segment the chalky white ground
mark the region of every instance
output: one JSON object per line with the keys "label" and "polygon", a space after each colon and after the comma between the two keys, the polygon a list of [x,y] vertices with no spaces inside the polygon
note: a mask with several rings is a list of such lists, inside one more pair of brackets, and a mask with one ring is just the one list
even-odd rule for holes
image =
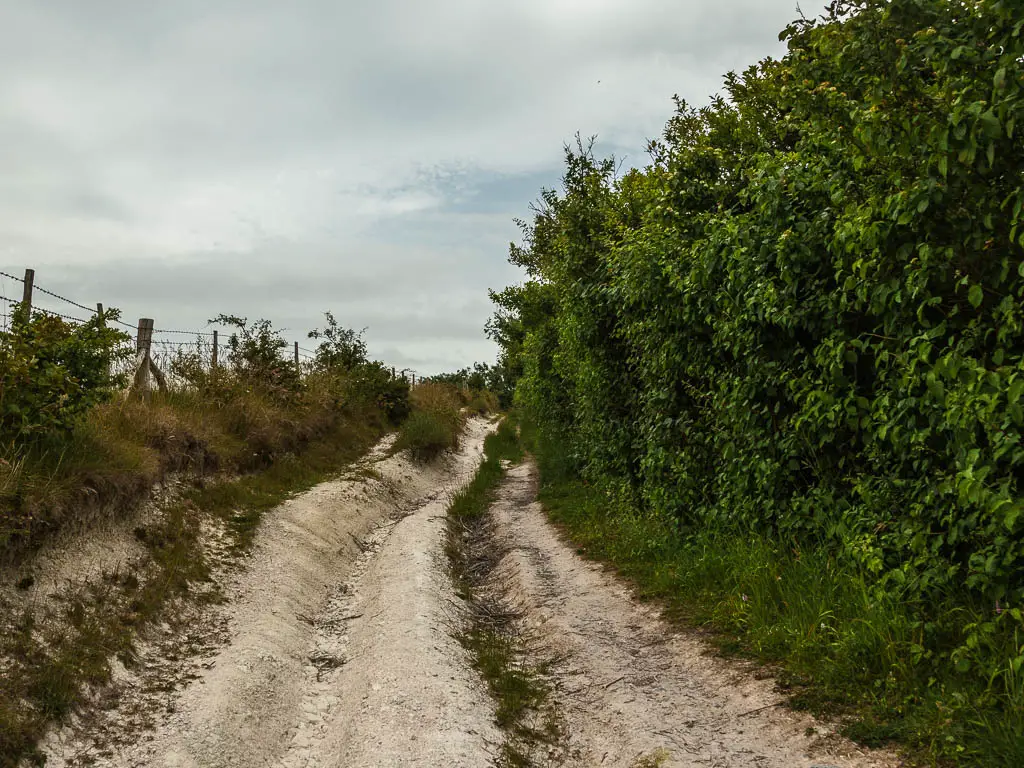
{"label": "chalky white ground", "polygon": [[249,563],[228,583],[222,642],[187,676],[178,675],[143,648],[142,674],[122,672],[117,684],[129,689],[160,690],[142,680],[148,673],[190,682],[162,704],[151,729],[141,730],[137,696],[121,695],[133,705],[104,724],[104,732],[123,731],[119,745],[94,741],[91,723],[78,723],[54,734],[46,741],[47,766],[75,765],[202,768],[237,766],[348,766],[487,766],[501,741],[488,696],[449,629],[454,598],[441,551],[447,498],[474,475],[481,459],[483,440],[492,426],[480,419],[469,422],[459,452],[438,466],[421,468],[401,455],[386,457],[391,441],[383,442],[350,478],[324,483],[264,516]]}
{"label": "chalky white ground", "polygon": [[[459,452],[438,466],[419,468],[400,455],[390,457],[386,440],[347,478],[322,484],[265,515],[254,550],[243,567],[226,572],[228,603],[197,617],[192,656],[166,653],[175,637],[143,647],[138,671],[119,670],[112,704],[51,735],[45,744],[49,766],[110,766],[334,768],[380,766],[485,766],[494,764],[504,737],[494,724],[494,706],[451,630],[460,613],[443,560],[444,512],[451,493],[471,478],[481,460],[483,440],[493,425],[477,419],[469,422]],[[555,699],[568,741],[546,758],[570,766],[631,766],[660,752],[668,766],[890,768],[898,763],[890,754],[861,752],[813,720],[772,705],[780,700],[770,681],[754,680],[747,670],[707,655],[699,641],[672,630],[601,568],[578,557],[548,523],[535,500],[533,467],[529,463],[512,468],[494,508],[499,533],[511,547],[507,567],[528,617],[549,652],[567,657],[556,668]]]}
{"label": "chalky white ground", "polygon": [[555,666],[553,695],[568,743],[552,753],[552,764],[578,766],[630,766],[639,764],[677,766],[712,768],[808,768],[813,765],[840,768],[894,768],[900,761],[887,752],[862,750],[836,734],[833,727],[785,708],[770,679],[755,679],[750,668],[711,656],[704,642],[663,622],[654,606],[638,603],[624,585],[603,568],[580,557],[557,533],[536,501],[535,465],[527,462],[511,468],[493,510],[500,539],[509,553],[499,568],[547,657],[563,660]]}

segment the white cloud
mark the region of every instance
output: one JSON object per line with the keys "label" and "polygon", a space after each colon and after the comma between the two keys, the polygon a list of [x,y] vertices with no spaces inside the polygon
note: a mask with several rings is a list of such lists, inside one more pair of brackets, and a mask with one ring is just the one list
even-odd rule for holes
{"label": "white cloud", "polygon": [[[252,312],[298,327],[315,325],[322,309],[333,309],[352,326],[369,325],[378,348],[436,368],[455,364],[455,353],[491,356],[480,329],[488,314],[486,289],[517,278],[504,261],[507,240],[518,237],[512,218],[525,215],[540,186],[518,200],[494,197],[504,178],[558,181],[562,144],[578,131],[640,162],[645,139],[660,133],[676,92],[699,104],[718,88],[724,73],[780,51],[776,32],[797,13],[792,0],[522,0],[515,2],[382,0],[376,4],[319,0],[186,0],[164,3],[7,0],[0,13],[0,268],[37,267],[41,282],[134,311],[162,311],[161,324],[180,326],[222,311]],[[217,274],[220,292],[183,295],[196,273]],[[416,306],[415,312],[381,311],[380,306]],[[345,290],[346,278],[362,287],[357,297]]]}

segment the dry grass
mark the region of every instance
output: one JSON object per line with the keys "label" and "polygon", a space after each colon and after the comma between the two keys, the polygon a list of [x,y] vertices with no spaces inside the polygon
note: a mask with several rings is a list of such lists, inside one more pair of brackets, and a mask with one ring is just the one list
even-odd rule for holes
{"label": "dry grass", "polygon": [[311,377],[302,393],[286,403],[255,390],[237,386],[229,390],[202,393],[189,391],[154,394],[148,402],[130,395],[94,408],[69,438],[59,447],[36,446],[26,451],[0,445],[0,564],[13,562],[31,553],[57,531],[88,524],[99,515],[120,515],[134,508],[154,484],[173,472],[183,472],[200,482],[211,473],[247,473],[267,468],[282,457],[302,452],[312,443],[334,431],[343,420],[362,419],[383,426],[383,418],[372,404],[341,403],[342,383],[332,379]]}
{"label": "dry grass", "polygon": [[439,413],[445,413],[458,412],[463,404],[458,389],[452,385],[428,382],[417,386],[412,390],[410,398],[414,409]]}
{"label": "dry grass", "polygon": [[489,391],[483,390],[464,393],[465,407],[466,411],[475,415],[484,416],[489,414],[498,413],[500,409],[499,401],[496,395]]}
{"label": "dry grass", "polygon": [[[137,637],[154,622],[168,620],[185,601],[215,602],[221,599],[217,585],[210,582],[211,566],[201,534],[203,520],[216,519],[232,538],[234,552],[244,552],[252,542],[262,514],[291,495],[337,473],[369,447],[384,430],[380,412],[368,406],[341,408],[329,413],[317,406],[277,408],[260,397],[244,398],[230,408],[212,409],[200,400],[180,393],[144,403],[131,400],[98,408],[76,439],[82,442],[60,462],[48,483],[39,464],[24,460],[6,467],[0,482],[33,494],[37,504],[48,504],[53,527],[69,525],[82,508],[73,506],[76,483],[88,482],[109,506],[112,493],[122,494],[121,511],[146,494],[149,482],[170,470],[187,470],[199,483],[163,508],[156,521],[135,528],[135,536],[146,552],[144,561],[128,571],[106,573],[97,582],[65,587],[53,598],[17,609],[0,595],[0,768],[9,768],[40,760],[35,744],[51,724],[62,721],[110,678],[113,657],[131,667]],[[206,484],[201,479],[215,469],[257,468],[264,469]]]}
{"label": "dry grass", "polygon": [[395,444],[395,450],[408,450],[417,461],[430,461],[447,450],[457,449],[459,436],[463,425],[462,404],[458,389],[452,385],[428,382],[413,389],[411,396],[413,412],[400,429],[399,437]]}

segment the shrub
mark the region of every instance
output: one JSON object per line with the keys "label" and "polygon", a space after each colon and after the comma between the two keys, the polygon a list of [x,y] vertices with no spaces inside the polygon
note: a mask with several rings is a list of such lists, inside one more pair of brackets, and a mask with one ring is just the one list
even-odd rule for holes
{"label": "shrub", "polygon": [[367,362],[367,348],[361,332],[341,327],[331,312],[325,312],[325,316],[327,323],[324,329],[311,331],[307,336],[312,339],[323,339],[317,348],[313,366],[321,370],[351,370]]}
{"label": "shrub", "polygon": [[528,269],[531,282],[499,294],[491,333],[503,345],[506,368],[521,371],[514,396],[545,433],[570,438],[568,453],[583,473],[684,535],[756,536],[790,549],[816,550],[864,580],[868,590],[919,614],[913,646],[901,650],[954,688],[972,691],[965,706],[992,707],[1001,686],[1021,687],[1024,578],[1024,144],[1018,135],[1024,122],[1024,40],[1018,5],[1000,0],[858,0],[833,3],[822,22],[801,21],[788,28],[789,54],[726,77],[727,95],[698,110],[681,102],[661,141],[652,142],[650,166],[617,177],[614,161],[598,159],[584,141],[567,150],[563,191],[547,190],[511,261]]}
{"label": "shrub", "polygon": [[401,424],[410,414],[412,407],[410,400],[410,384],[403,378],[393,376],[390,369],[380,362],[374,361],[360,364],[352,370],[349,376],[355,395],[376,403],[390,423],[395,426]]}
{"label": "shrub", "polygon": [[66,437],[86,412],[96,405],[108,399],[123,380],[111,373],[113,364],[131,354],[126,345],[127,335],[107,326],[107,321],[117,319],[118,313],[111,311],[77,326],[51,315],[38,315],[30,319],[22,311],[15,311],[10,330],[0,334],[0,440],[15,440],[21,443]]}
{"label": "shrub", "polygon": [[462,421],[460,414],[461,404],[456,389],[449,385],[428,382],[415,388],[412,393],[413,412],[402,425],[395,446],[396,450],[409,450],[415,459],[422,461],[434,459],[446,450],[453,450],[458,447]]}
{"label": "shrub", "polygon": [[396,450],[408,450],[416,460],[425,462],[435,458],[445,451],[456,448],[458,443],[457,434],[451,427],[449,421],[439,414],[428,411],[414,411],[402,425],[395,446]]}
{"label": "shrub", "polygon": [[280,401],[293,400],[301,387],[300,371],[295,366],[282,358],[282,352],[288,346],[280,331],[274,329],[271,322],[263,319],[251,322],[244,318],[222,314],[210,320],[211,324],[227,325],[236,329],[228,338],[228,364],[237,377],[249,387],[257,387],[270,396]]}
{"label": "shrub", "polygon": [[403,378],[395,377],[384,363],[367,359],[367,348],[361,332],[341,327],[332,313],[325,312],[326,324],[324,329],[311,331],[308,338],[321,340],[311,367],[315,371],[345,374],[347,384],[347,394],[352,399],[375,403],[392,425],[398,425],[409,415],[411,408],[409,401],[409,383]]}
{"label": "shrub", "polygon": [[482,416],[497,412],[500,406],[497,397],[492,393],[488,391],[481,391],[472,393],[465,407],[467,412],[475,415]]}

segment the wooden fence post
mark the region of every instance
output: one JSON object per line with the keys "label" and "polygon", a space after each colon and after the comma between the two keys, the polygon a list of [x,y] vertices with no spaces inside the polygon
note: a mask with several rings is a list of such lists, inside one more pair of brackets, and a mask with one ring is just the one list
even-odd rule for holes
{"label": "wooden fence post", "polygon": [[[100,328],[105,328],[105,322],[103,312],[103,307],[102,303],[97,303],[97,317],[98,323]],[[107,372],[108,378],[111,374],[112,370],[112,362],[108,361],[107,368]]]}
{"label": "wooden fence post", "polygon": [[31,320],[31,314],[34,282],[35,270],[26,267],[24,279],[24,285],[22,307],[25,311],[27,320]]}
{"label": "wooden fence post", "polygon": [[213,334],[212,362],[212,370],[216,370],[218,363],[218,331],[214,329]]}
{"label": "wooden fence post", "polygon": [[392,377],[393,379],[397,378],[396,367],[394,366],[393,365],[391,369],[392,371]]}
{"label": "wooden fence post", "polygon": [[154,326],[154,319],[140,318],[138,323],[137,334],[137,352],[145,352],[148,356],[151,352],[152,337]]}
{"label": "wooden fence post", "polygon": [[297,372],[301,372],[300,368],[299,355],[299,346],[297,340],[294,344],[294,361],[296,368]]}
{"label": "wooden fence post", "polygon": [[151,352],[152,337],[154,326],[154,319],[140,318],[138,322],[136,342],[138,366],[135,373],[134,387],[147,397],[151,389],[151,369],[155,369],[155,365],[152,363]]}

